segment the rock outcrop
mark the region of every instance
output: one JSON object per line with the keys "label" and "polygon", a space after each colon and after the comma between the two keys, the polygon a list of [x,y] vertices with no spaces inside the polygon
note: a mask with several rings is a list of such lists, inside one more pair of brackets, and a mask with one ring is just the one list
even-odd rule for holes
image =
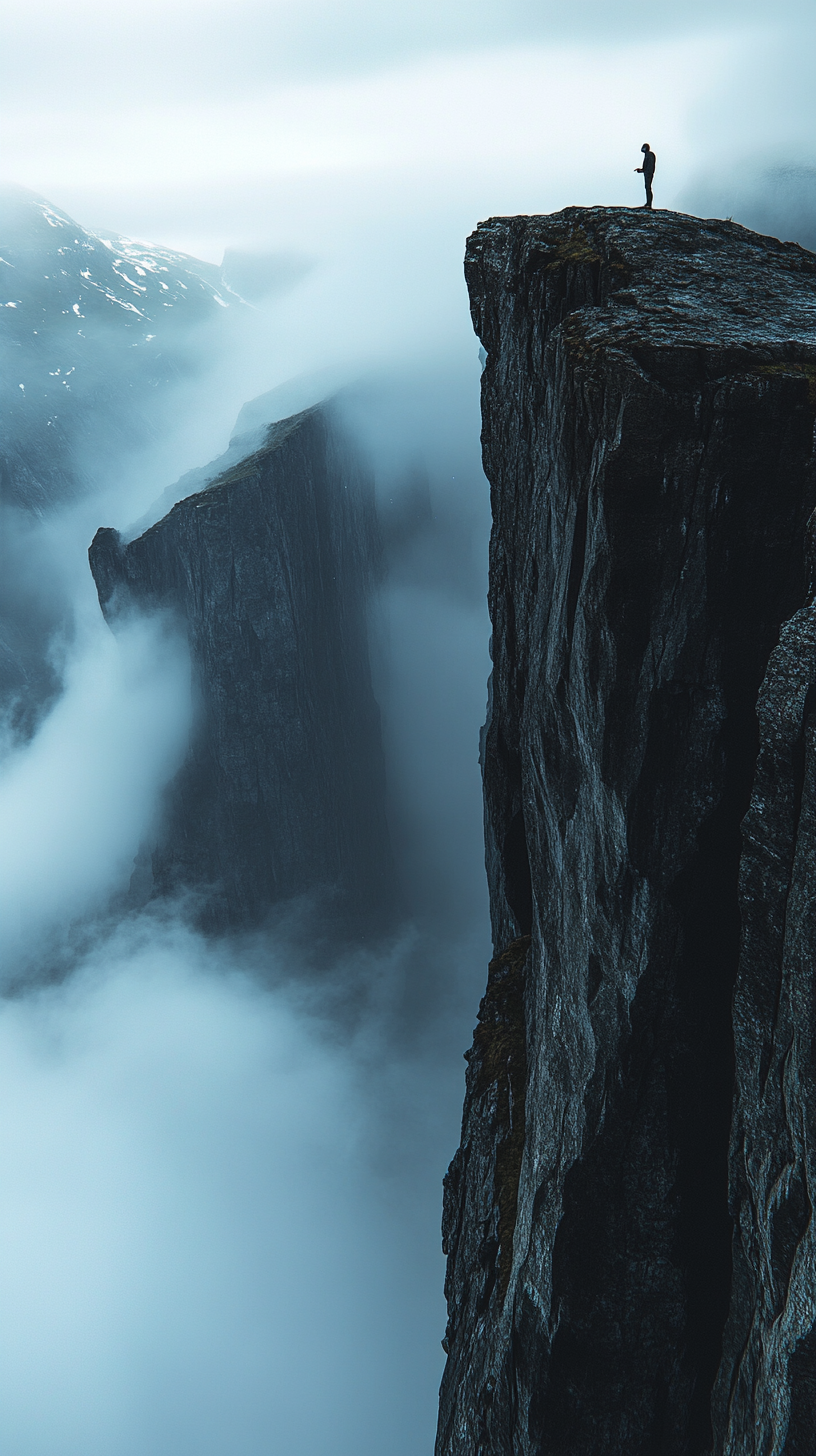
{"label": "rock outcrop", "polygon": [[[613,209],[569,209],[557,215],[487,221],[469,240],[466,265],[475,328],[488,354],[483,379],[483,454],[494,505],[490,571],[493,671],[483,753],[487,863],[496,951],[469,1061],[461,1146],[446,1177],[444,1223],[449,1317],[437,1453],[448,1456],[700,1456],[712,1447],[711,1402],[732,1290],[727,1167],[735,1067],[731,1008],[740,951],[740,823],[748,809],[758,750],[756,700],[781,628],[805,597],[804,528],[815,501],[816,257],[728,223]],[[783,955],[780,922],[784,865],[807,861],[803,814],[794,853],[795,788],[776,832],[778,898],[749,925],[737,1003],[738,1099],[732,1158],[732,1209],[743,1200],[737,1240],[743,1270],[724,1348],[746,1389],[769,1352],[764,1332],[771,1282],[756,1289],[753,1196],[785,1207],[779,1241],[793,1273],[773,1277],[808,1279],[800,1235],[809,1215],[805,1119],[813,1116],[806,1022],[796,1056],[773,997],[789,1018],[809,974],[792,940]],[[798,737],[811,649],[804,644],[794,687],[766,690],[767,714],[788,715],[769,754],[788,753],[791,782],[808,783],[810,740]],[[800,1300],[780,1342],[802,1353],[802,1390],[814,1376]],[[714,1425],[721,1443],[726,1415],[748,1421],[724,1373]],[[745,861],[743,895],[772,874],[765,860]],[[788,632],[807,637],[809,616]],[[740,1355],[749,1326],[755,1345]]]}
{"label": "rock outcrop", "polygon": [[153,893],[171,894],[190,887],[201,891],[201,921],[210,928],[244,928],[260,922],[276,903],[311,892],[329,897],[338,923],[371,929],[393,906],[394,891],[385,807],[384,769],[379,714],[371,688],[367,630],[368,596],[379,568],[379,546],[371,480],[328,408],[316,408],[271,426],[262,447],[170,511],[166,517],[127,545],[113,529],[98,531],[89,554],[102,608],[110,619],[129,607],[170,609],[185,623],[191,649],[197,722],[186,763],[168,793],[163,824],[152,857]]}

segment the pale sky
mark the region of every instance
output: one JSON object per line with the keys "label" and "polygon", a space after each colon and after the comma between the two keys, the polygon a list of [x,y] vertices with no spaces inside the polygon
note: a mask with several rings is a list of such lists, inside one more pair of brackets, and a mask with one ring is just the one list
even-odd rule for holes
{"label": "pale sky", "polygon": [[73,4],[18,0],[6,9],[0,32],[3,176],[43,193],[86,223],[150,237],[219,260],[225,244],[326,249],[329,240],[373,217],[424,233],[430,216],[449,216],[462,233],[491,212],[550,210],[569,202],[638,202],[633,170],[644,138],[658,151],[658,201],[668,206],[691,179],[750,159],[812,161],[816,131],[813,75],[816,8],[799,0],[769,6],[748,0],[674,4],[589,0],[571,5],[445,1],[385,6],[369,0],[289,0],[263,4],[217,0],[148,0],[136,10],[88,0]]}

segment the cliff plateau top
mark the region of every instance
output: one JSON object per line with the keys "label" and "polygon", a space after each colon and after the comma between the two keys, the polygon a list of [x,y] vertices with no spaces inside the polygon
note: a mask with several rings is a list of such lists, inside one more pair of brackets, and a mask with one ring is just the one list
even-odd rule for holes
{"label": "cliff plateau top", "polygon": [[699,218],[679,213],[605,207],[571,207],[550,215],[494,218],[480,224],[468,240],[465,262],[474,326],[489,353],[501,334],[495,310],[500,299],[528,293],[534,278],[549,328],[573,314],[568,331],[575,348],[618,347],[631,353],[633,344],[757,351],[758,362],[774,363],[782,344],[786,359],[795,358],[801,348],[801,364],[812,364],[816,356],[816,255],[796,244],[757,234],[731,221]]}

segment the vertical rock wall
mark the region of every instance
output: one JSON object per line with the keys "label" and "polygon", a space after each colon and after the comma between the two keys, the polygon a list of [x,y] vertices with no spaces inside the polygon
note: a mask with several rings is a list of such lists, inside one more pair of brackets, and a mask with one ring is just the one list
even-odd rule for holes
{"label": "vertical rock wall", "polygon": [[202,921],[213,928],[250,926],[263,918],[273,904],[309,892],[328,893],[341,920],[371,928],[394,906],[394,888],[385,807],[385,786],[379,715],[370,684],[366,605],[380,562],[371,480],[327,409],[320,407],[269,427],[265,445],[201,491],[177,504],[166,517],[126,546],[116,532],[103,528],[94,539],[89,557],[103,608],[110,617],[130,606],[172,609],[185,624],[191,646],[197,721],[186,764],[170,789],[152,865],[155,893],[166,894],[190,887],[202,891]]}
{"label": "vertical rock wall", "polygon": [[734,1001],[736,1088],[730,1164],[734,1227],[732,1300],[714,1406],[717,1447],[729,1456],[808,1456],[816,1449],[816,1233],[812,1221],[816,1188],[816,610],[812,599],[785,626],[771,658],[759,698],[760,750],[749,812],[744,820],[740,888],[743,940]]}
{"label": "vertical rock wall", "polygon": [[571,209],[550,218],[494,219],[470,238],[466,264],[475,328],[488,354],[483,381],[483,450],[493,501],[490,585],[494,664],[483,750],[487,858],[496,952],[468,1067],[462,1142],[446,1181],[444,1234],[448,1257],[448,1359],[441,1395],[437,1456],[679,1456],[711,1449],[710,1398],[720,1358],[731,1284],[727,1156],[734,1076],[731,1005],[739,954],[740,822],[748,806],[758,746],[756,700],[780,628],[804,597],[803,531],[813,503],[816,257],[729,224],[611,209]]}

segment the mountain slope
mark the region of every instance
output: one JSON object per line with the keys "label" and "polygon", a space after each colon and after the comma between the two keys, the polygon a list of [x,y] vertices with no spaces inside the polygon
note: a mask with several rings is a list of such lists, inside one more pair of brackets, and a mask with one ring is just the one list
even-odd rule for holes
{"label": "mountain slope", "polygon": [[0,284],[2,379],[0,383],[2,500],[40,512],[82,489],[93,460],[108,458],[116,447],[138,444],[151,433],[150,413],[163,387],[195,368],[196,335],[226,310],[248,308],[242,299],[224,284],[219,268],[172,251],[109,234],[101,236],[86,229],[44,199],[16,188],[0,192]]}

